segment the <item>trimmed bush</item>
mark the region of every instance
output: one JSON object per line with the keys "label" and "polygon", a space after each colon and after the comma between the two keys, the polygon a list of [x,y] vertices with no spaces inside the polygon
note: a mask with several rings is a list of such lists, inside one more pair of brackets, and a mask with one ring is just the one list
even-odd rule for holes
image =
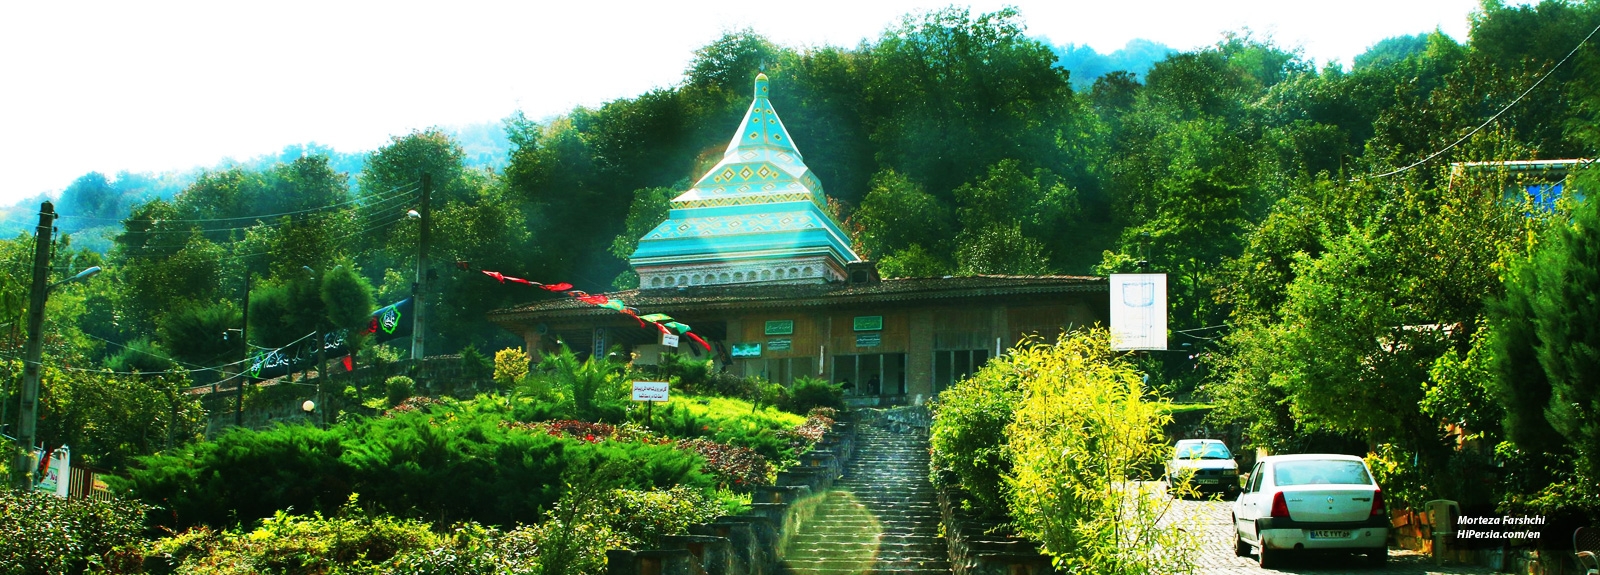
{"label": "trimmed bush", "polygon": [[797,378],[790,390],[789,411],[796,413],[806,413],[815,408],[822,407],[840,409],[844,408],[843,397],[843,389],[841,385],[830,383],[824,380],[806,377]]}
{"label": "trimmed bush", "polygon": [[219,527],[251,522],[292,507],[297,513],[335,513],[351,493],[358,493],[378,510],[445,523],[468,519],[498,526],[535,522],[560,496],[562,487],[555,479],[569,472],[580,472],[614,464],[618,467],[617,485],[633,489],[680,485],[709,490],[714,481],[700,470],[700,457],[665,445],[616,442],[593,443],[502,425],[508,414],[487,412],[488,406],[448,404],[424,411],[392,412],[392,416],[341,423],[326,431],[308,426],[283,426],[267,431],[232,430],[212,442],[200,443],[141,460],[142,465],[116,484],[163,510],[152,514],[152,524],[178,528],[201,524]]}
{"label": "trimmed bush", "polygon": [[390,407],[394,407],[398,406],[406,400],[413,396],[415,392],[415,383],[413,379],[407,376],[399,375],[385,379],[385,390],[387,403]]}
{"label": "trimmed bush", "polygon": [[119,498],[106,502],[83,499],[63,499],[50,494],[0,488],[0,547],[0,575],[19,575],[81,573],[92,564],[104,565],[115,548],[136,542],[143,529],[144,505],[132,500]]}
{"label": "trimmed bush", "polygon": [[492,376],[498,388],[504,391],[513,389],[529,373],[529,363],[528,358],[524,351],[520,348],[506,348],[495,353],[493,360],[493,372]]}
{"label": "trimmed bush", "polygon": [[176,573],[201,575],[247,573],[386,573],[384,566],[403,553],[444,546],[444,538],[433,533],[426,522],[386,516],[367,517],[359,511],[352,496],[348,506],[336,516],[326,518],[319,514],[296,516],[281,511],[263,521],[258,528],[216,531],[202,526],[143,546],[141,569],[122,572],[159,574]]}
{"label": "trimmed bush", "polygon": [[972,376],[941,392],[932,408],[934,418],[930,430],[930,466],[933,484],[941,486],[961,485],[980,512],[992,516],[1006,516],[1003,476],[1011,471],[1010,461],[1004,456],[1007,442],[1005,431],[1014,419],[1014,411],[1022,398],[1019,378],[1012,365],[992,361]]}

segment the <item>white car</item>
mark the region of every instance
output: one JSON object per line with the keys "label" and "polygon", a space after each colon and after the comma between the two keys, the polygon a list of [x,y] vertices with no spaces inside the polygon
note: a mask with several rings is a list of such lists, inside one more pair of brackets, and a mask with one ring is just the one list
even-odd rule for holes
{"label": "white car", "polygon": [[1365,554],[1374,565],[1382,565],[1387,559],[1387,540],[1390,524],[1382,493],[1365,462],[1355,456],[1326,454],[1305,454],[1263,457],[1255,465],[1243,491],[1231,507],[1236,535],[1236,555],[1245,556],[1255,547],[1262,567],[1269,567],[1279,562],[1283,553],[1292,550],[1347,550]]}
{"label": "white car", "polygon": [[1197,492],[1217,491],[1231,494],[1240,490],[1238,467],[1226,445],[1221,440],[1207,439],[1189,439],[1177,441],[1172,458],[1166,463],[1165,478],[1169,491],[1178,486],[1186,479]]}

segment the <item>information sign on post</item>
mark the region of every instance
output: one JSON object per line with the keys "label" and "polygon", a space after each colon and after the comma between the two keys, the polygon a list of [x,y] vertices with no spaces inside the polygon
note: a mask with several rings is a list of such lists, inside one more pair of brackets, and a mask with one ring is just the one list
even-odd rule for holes
{"label": "information sign on post", "polygon": [[634,381],[632,384],[632,399],[635,401],[658,401],[665,402],[669,400],[669,382],[642,381]]}
{"label": "information sign on post", "polygon": [[1110,301],[1110,327],[1113,350],[1167,350],[1167,313],[1166,274],[1111,274],[1109,279]]}
{"label": "information sign on post", "polygon": [[656,381],[633,381],[632,386],[632,401],[643,401],[647,403],[647,427],[653,422],[653,404],[658,401],[665,402],[669,400],[669,383]]}
{"label": "information sign on post", "polygon": [[679,346],[679,342],[680,336],[675,334],[663,333],[661,337],[661,344],[668,347],[673,347],[675,348]]}

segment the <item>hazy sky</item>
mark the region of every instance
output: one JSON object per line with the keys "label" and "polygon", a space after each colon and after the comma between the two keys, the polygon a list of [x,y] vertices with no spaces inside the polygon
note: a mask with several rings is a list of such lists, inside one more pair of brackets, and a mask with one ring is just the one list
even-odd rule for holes
{"label": "hazy sky", "polygon": [[[87,171],[168,171],[275,152],[287,144],[314,141],[344,151],[368,150],[412,129],[498,120],[519,109],[536,118],[676,84],[696,49],[728,30],[748,27],[789,46],[853,45],[876,36],[906,13],[942,8],[950,2],[834,0],[740,2],[391,2],[213,1],[200,2],[6,2],[0,5],[0,203],[62,188]],[[1440,29],[1463,42],[1476,0],[1378,0],[1040,1],[970,3],[975,13],[1016,5],[1031,33],[1057,44],[1087,44],[1104,54],[1142,37],[1184,50],[1215,43],[1225,31],[1247,28],[1322,63],[1349,60],[1383,38]]]}

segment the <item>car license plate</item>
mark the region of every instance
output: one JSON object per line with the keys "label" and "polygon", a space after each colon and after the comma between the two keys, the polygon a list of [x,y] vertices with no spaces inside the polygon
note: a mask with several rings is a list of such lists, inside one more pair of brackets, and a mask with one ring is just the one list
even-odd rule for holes
{"label": "car license plate", "polygon": [[1338,530],[1316,530],[1310,532],[1310,539],[1347,539],[1350,535],[1350,531]]}
{"label": "car license plate", "polygon": [[1220,480],[1213,478],[1200,478],[1196,480],[1196,483],[1201,484],[1218,484]]}

